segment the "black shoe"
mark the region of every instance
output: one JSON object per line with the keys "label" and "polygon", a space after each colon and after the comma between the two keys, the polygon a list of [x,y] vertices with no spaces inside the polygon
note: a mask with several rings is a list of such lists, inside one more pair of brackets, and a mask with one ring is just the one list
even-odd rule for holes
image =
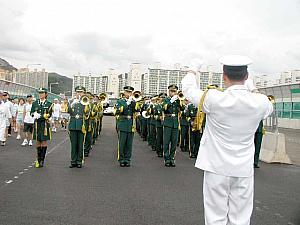
{"label": "black shoe", "polygon": [[89,154],[85,153],[84,156],[85,157],[89,157]]}
{"label": "black shoe", "polygon": [[125,167],[130,167],[131,166],[129,162],[126,162],[125,165]]}
{"label": "black shoe", "polygon": [[125,167],[125,163],[121,162],[123,163],[120,163],[120,167]]}
{"label": "black shoe", "polygon": [[172,162],[170,162],[170,167],[176,167],[175,162],[170,161]]}
{"label": "black shoe", "polygon": [[78,163],[77,168],[82,168],[82,166],[83,165],[79,164]]}
{"label": "black shoe", "polygon": [[254,168],[260,168],[260,166],[256,164],[254,164]]}
{"label": "black shoe", "polygon": [[70,168],[74,168],[78,166],[76,164],[72,164],[68,167]]}
{"label": "black shoe", "polygon": [[165,166],[168,167],[170,167],[170,163],[169,162],[165,162]]}

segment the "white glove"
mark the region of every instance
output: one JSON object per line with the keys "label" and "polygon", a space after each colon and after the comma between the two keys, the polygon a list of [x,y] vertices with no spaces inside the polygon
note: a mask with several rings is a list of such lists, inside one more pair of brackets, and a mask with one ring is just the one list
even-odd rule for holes
{"label": "white glove", "polygon": [[195,72],[195,73],[199,71],[200,71],[201,68],[203,64],[203,60],[198,58],[196,58],[192,60],[190,65],[189,68],[190,70]]}
{"label": "white glove", "polygon": [[39,119],[41,116],[39,113],[35,112],[34,111],[33,118],[35,119]]}
{"label": "white glove", "polygon": [[170,102],[173,103],[178,99],[178,95],[174,95],[171,99]]}
{"label": "white glove", "polygon": [[76,98],[74,99],[73,100],[71,104],[71,107],[74,107],[72,106],[80,101]]}
{"label": "white glove", "polygon": [[252,91],[256,91],[259,89],[256,88],[252,79],[248,78],[245,82],[245,85],[249,91],[254,92]]}
{"label": "white glove", "polygon": [[128,105],[130,105],[133,100],[131,95],[127,100],[126,103]]}

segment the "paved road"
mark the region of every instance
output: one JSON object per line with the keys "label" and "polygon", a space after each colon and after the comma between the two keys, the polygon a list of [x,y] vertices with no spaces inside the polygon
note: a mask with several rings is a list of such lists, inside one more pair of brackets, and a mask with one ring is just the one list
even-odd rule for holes
{"label": "paved road", "polygon": [[[114,122],[112,117],[104,117],[104,130],[90,157],[86,159],[85,167],[81,169],[69,169],[69,141],[67,135],[64,131],[60,131],[54,135],[54,139],[49,148],[46,167],[39,169],[32,168],[36,150],[29,147],[23,148],[11,137],[6,147],[0,149],[0,225],[7,225],[107,225],[113,224],[120,225],[149,225],[153,224],[184,225],[204,224],[202,200],[202,172],[193,167],[194,160],[189,159],[187,155],[180,152],[177,155],[177,168],[165,168],[163,164],[138,136],[135,137],[133,162],[131,168],[120,168],[116,161],[117,136],[114,132]],[[255,202],[252,225],[300,225],[300,167],[294,166],[261,164],[261,168],[255,174]]]}

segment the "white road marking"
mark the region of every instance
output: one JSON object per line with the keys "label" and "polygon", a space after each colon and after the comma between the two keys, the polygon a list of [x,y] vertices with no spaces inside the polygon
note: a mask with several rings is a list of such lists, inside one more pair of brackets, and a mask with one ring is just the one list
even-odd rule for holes
{"label": "white road marking", "polygon": [[[47,152],[46,156],[47,155],[54,151],[55,150],[62,144],[67,140],[69,139],[67,138],[64,139],[64,140],[59,143],[48,152]],[[35,161],[32,163],[26,168],[22,171],[21,171],[17,174],[21,175],[25,173],[24,172],[29,170],[28,167],[29,168],[31,168],[32,168],[36,161]],[[7,184],[9,184],[13,183],[13,180],[5,180],[6,185]],[[18,179],[19,178],[18,176],[14,176],[14,179]],[[5,186],[4,184],[3,186]]]}

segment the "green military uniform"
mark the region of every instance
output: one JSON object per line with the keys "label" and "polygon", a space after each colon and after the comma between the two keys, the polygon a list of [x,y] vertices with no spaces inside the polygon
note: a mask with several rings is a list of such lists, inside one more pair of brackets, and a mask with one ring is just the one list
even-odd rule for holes
{"label": "green military uniform", "polygon": [[[34,125],[33,135],[33,139],[37,141],[38,142],[42,142],[46,141],[51,140],[52,135],[50,127],[50,123],[49,118],[51,117],[53,110],[53,106],[51,102],[47,101],[45,98],[43,102],[39,99],[32,103],[32,106],[30,114],[35,118]],[[47,146],[37,146],[37,155],[36,166],[37,168],[42,167],[43,167],[47,149]],[[47,93],[47,89],[43,88],[39,88],[39,93]],[[39,118],[34,117],[38,114]]]}
{"label": "green military uniform", "polygon": [[96,105],[90,100],[90,104],[89,102],[88,108],[89,114],[85,118],[86,133],[84,147],[84,156],[87,157],[88,157],[92,147],[93,138],[93,134],[95,127],[95,117],[97,112],[96,107]]}
{"label": "green military uniform", "polygon": [[[162,103],[157,103],[154,110],[154,114],[156,121],[156,152],[158,157],[163,157],[163,120],[163,110]],[[161,98],[165,98],[164,93],[163,93],[158,96]]]}
{"label": "green military uniform", "polygon": [[[163,146],[164,154],[165,166],[175,166],[175,157],[179,131],[180,128],[179,123],[179,113],[182,109],[183,108],[179,100],[177,100],[172,103],[171,102],[171,97],[164,98],[163,105],[164,116],[163,129],[164,129],[163,134],[164,132],[163,139]],[[171,85],[167,88],[169,89],[173,89],[177,91],[178,89],[179,88],[175,85]],[[171,147],[169,148],[170,143]]]}
{"label": "green military uniform", "polygon": [[196,130],[193,125],[197,114],[198,109],[192,104],[191,103],[187,105],[187,109],[186,113],[187,119],[189,123],[190,141],[190,145],[189,154],[190,158],[195,158],[197,157],[200,145],[201,138],[203,133],[204,126],[200,129],[202,130]]}
{"label": "green military uniform", "polygon": [[[70,115],[70,119],[68,128],[69,130],[71,145],[71,164],[70,168],[75,167],[81,168],[82,167],[83,159],[83,150],[85,138],[86,130],[87,129],[85,119],[86,114],[88,115],[89,113],[86,106],[84,106],[78,99],[74,99],[68,107],[68,112]],[[75,87],[75,91],[80,91],[84,92],[85,88],[81,86]]]}
{"label": "green military uniform", "polygon": [[[150,104],[149,108],[149,112],[151,116],[150,117],[150,124],[149,122],[150,128],[150,134],[151,136],[150,141],[150,145],[153,151],[156,151],[156,120],[154,116],[155,109],[156,105],[156,103],[151,103],[153,104]],[[153,99],[154,102],[158,96],[154,96]]]}
{"label": "green military uniform", "polygon": [[[117,119],[117,128],[119,141],[118,142],[118,160],[120,164],[120,166],[124,167],[125,166],[130,166],[132,153],[132,147],[134,132],[134,127],[133,120],[134,122],[135,105],[136,105],[134,101],[130,101],[127,99],[123,98],[118,100],[115,106],[115,112]],[[126,91],[133,91],[132,87],[127,86],[123,88]]]}
{"label": "green military uniform", "polygon": [[259,162],[259,157],[262,141],[263,135],[264,133],[263,122],[262,120],[259,124],[259,125],[256,131],[254,141],[255,147],[254,162],[254,166],[255,168],[259,168],[258,164]]}
{"label": "green military uniform", "polygon": [[189,150],[189,124],[187,120],[186,111],[186,107],[180,114],[180,147],[181,151],[186,152]]}
{"label": "green military uniform", "polygon": [[[148,132],[147,128],[148,130],[147,121],[148,119],[143,117],[142,115],[141,118],[141,136],[144,142],[145,140],[146,142],[148,133],[147,130]],[[141,107],[141,112],[147,111],[147,110],[149,106],[145,101]]]}

